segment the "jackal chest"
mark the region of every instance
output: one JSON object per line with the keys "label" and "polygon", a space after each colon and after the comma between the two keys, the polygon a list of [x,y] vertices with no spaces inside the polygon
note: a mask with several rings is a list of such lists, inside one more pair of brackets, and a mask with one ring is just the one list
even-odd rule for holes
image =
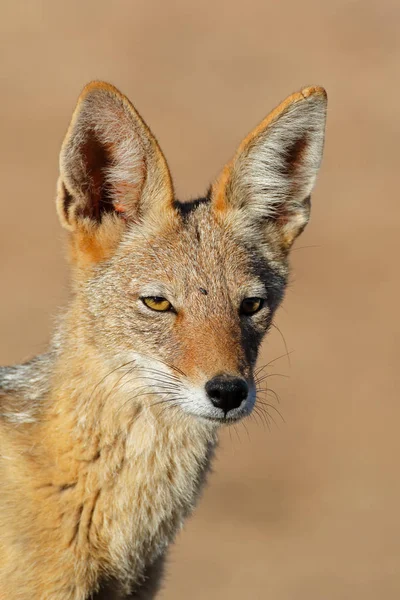
{"label": "jackal chest", "polygon": [[96,564],[97,579],[103,571],[111,574],[127,587],[139,579],[147,566],[155,561],[162,554],[194,507],[209,468],[215,441],[203,440],[193,440],[188,437],[175,440],[173,444],[153,444],[151,451],[129,452],[129,444],[125,444],[125,452],[119,455],[119,461],[112,460],[112,456],[100,456],[93,468],[89,468],[70,498],[74,497],[75,510],[69,515],[65,541],[80,565],[90,565],[91,572]]}

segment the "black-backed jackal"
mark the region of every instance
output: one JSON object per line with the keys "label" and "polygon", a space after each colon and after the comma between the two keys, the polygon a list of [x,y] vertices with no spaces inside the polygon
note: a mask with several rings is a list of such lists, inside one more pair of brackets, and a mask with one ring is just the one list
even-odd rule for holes
{"label": "black-backed jackal", "polygon": [[111,85],[94,81],[82,91],[61,151],[56,210],[68,234],[72,277],[72,296],[47,353],[25,364],[0,369],[0,600],[83,600],[91,598],[153,598],[157,591],[167,547],[196,503],[215,447],[219,427],[248,415],[257,401],[253,372],[259,345],[283,296],[288,273],[288,250],[309,219],[311,193],[322,156],[327,96],[321,87],[309,87],[289,97],[246,137],[206,197],[185,204],[176,200],[167,163],[154,136],[127,98]]}

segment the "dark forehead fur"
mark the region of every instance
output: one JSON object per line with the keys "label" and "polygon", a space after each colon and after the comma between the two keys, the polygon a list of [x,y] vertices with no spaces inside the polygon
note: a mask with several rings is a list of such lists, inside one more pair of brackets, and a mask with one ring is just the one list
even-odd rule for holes
{"label": "dark forehead fur", "polygon": [[195,199],[190,201],[182,202],[178,200],[175,200],[174,207],[185,223],[187,222],[190,216],[195,212],[198,207],[206,204],[210,204],[211,201],[210,196],[210,192],[206,196]]}
{"label": "dark forehead fur", "polygon": [[[268,304],[272,314],[277,309],[283,298],[287,281],[287,277],[271,266],[260,250],[253,244],[242,243],[248,253],[251,273],[256,277],[262,280],[266,286],[268,293]],[[174,205],[175,209],[185,225],[194,225],[198,242],[200,237],[198,223],[201,219],[204,210],[211,209],[211,189],[206,196],[197,198],[190,201],[183,202],[175,200]]]}

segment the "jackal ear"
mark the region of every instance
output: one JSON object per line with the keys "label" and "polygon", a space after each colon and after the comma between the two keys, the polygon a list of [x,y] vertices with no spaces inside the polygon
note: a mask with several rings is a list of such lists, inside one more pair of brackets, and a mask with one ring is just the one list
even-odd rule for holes
{"label": "jackal ear", "polygon": [[104,222],[118,222],[139,221],[147,211],[172,206],[173,198],[172,182],[166,161],[152,133],[127,98],[111,85],[101,82],[92,82],[86,86],[80,96],[61,150],[60,159],[60,176],[58,184],[57,207],[62,224],[71,231],[84,228],[94,231]]}
{"label": "jackal ear", "polygon": [[244,218],[250,218],[253,224],[268,224],[278,232],[282,247],[288,249],[307,224],[310,211],[310,195],[314,185],[322,157],[326,115],[327,98],[325,90],[320,87],[309,87],[289,97],[265,118],[243,141],[231,162],[227,164],[212,190],[213,201],[217,210],[232,208],[239,209]]}

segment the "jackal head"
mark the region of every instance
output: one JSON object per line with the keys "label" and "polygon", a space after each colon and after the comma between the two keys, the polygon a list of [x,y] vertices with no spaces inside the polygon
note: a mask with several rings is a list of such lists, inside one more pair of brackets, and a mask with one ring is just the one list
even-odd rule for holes
{"label": "jackal head", "polygon": [[133,365],[132,373],[147,384],[149,393],[139,395],[137,401],[145,403],[156,393],[187,413],[216,422],[233,421],[250,412],[255,402],[254,368],[260,343],[283,296],[288,273],[288,255],[293,242],[309,221],[310,197],[322,156],[326,110],[326,93],[321,87],[310,87],[292,95],[267,116],[246,138],[205,197],[188,203],[175,200],[171,177],[164,157],[154,136],[128,99],[111,85],[95,82],[86,86],[80,97],[61,151],[57,203],[60,220],[69,233],[70,249],[86,342],[95,348],[101,360],[110,365]]}

